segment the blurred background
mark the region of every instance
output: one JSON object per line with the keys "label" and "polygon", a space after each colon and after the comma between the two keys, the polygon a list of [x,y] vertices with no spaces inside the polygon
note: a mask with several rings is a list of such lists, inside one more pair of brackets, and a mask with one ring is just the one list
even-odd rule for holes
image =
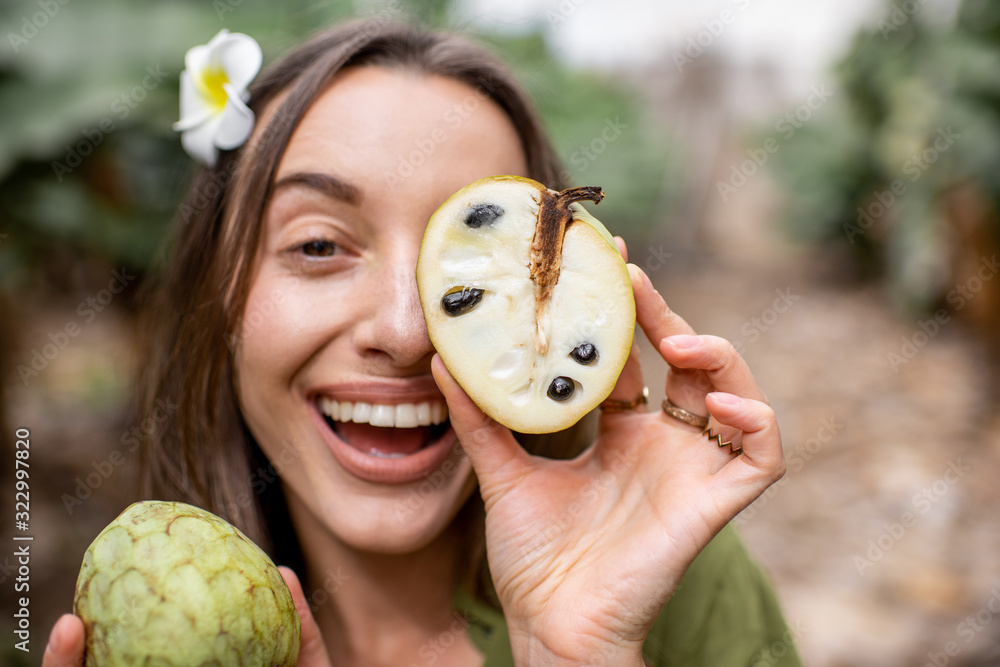
{"label": "blurred background", "polygon": [[[576,184],[604,187],[600,218],[629,244],[630,260],[645,268],[669,303],[700,331],[730,338],[747,358],[780,417],[789,474],[735,521],[776,584],[801,652],[812,666],[1000,665],[1000,409],[1000,257],[1000,3],[984,0],[709,0],[693,3],[676,0],[291,0],[287,1],[7,0],[0,7],[0,350],[4,536],[13,534],[14,430],[31,429],[31,655],[12,648],[13,546],[0,552],[4,607],[0,664],[38,664],[51,622],[71,606],[76,572],[89,541],[124,507],[131,474],[131,445],[154,425],[130,423],[126,407],[137,296],[194,170],[170,126],[178,114],[178,79],[185,51],[225,28],[250,34],[263,45],[265,64],[320,27],[344,17],[419,21],[476,35],[510,63],[534,98]],[[647,345],[649,379],[665,372]]]}

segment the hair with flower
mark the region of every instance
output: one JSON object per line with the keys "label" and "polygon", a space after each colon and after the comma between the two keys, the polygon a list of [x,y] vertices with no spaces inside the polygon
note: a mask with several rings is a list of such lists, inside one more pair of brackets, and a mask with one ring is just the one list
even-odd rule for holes
{"label": "hair with flower", "polygon": [[182,133],[182,144],[187,153],[198,162],[210,167],[216,164],[220,150],[231,150],[243,145],[252,133],[256,117],[247,104],[250,98],[248,87],[257,75],[262,63],[262,52],[258,43],[247,35],[223,29],[206,44],[193,47],[185,55],[185,68],[180,77],[180,119],[172,128]]}

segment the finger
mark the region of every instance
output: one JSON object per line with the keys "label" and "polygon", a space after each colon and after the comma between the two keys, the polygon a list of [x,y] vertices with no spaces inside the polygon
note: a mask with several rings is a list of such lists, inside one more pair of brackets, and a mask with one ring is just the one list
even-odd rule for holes
{"label": "finger", "polygon": [[[611,392],[602,405],[602,414],[622,414],[614,406],[605,411],[605,403],[618,404],[631,403],[644,394],[645,385],[643,380],[640,359],[640,351],[636,340],[633,335],[629,356]],[[613,237],[623,258],[627,262],[627,247],[621,236]],[[645,406],[641,404],[636,408],[645,412]],[[635,293],[635,282],[634,277],[632,281],[633,291]],[[629,268],[630,278],[632,278],[632,269]]]}
{"label": "finger", "polygon": [[448,404],[449,419],[464,450],[469,457],[481,485],[517,477],[526,472],[530,456],[517,442],[508,429],[483,413],[451,375],[439,355],[435,354],[432,360],[432,373]]}
{"label": "finger", "polygon": [[[746,362],[730,342],[717,336],[675,335],[660,341],[659,352],[677,373],[672,373],[667,382],[667,393],[672,397],[684,393],[686,399],[703,403],[705,395],[714,390],[722,391],[757,400],[767,402]],[[683,371],[702,371],[707,380],[699,382],[692,374]]]}
{"label": "finger", "polygon": [[299,667],[329,667],[330,661],[322,636],[313,616],[296,574],[289,567],[279,566],[279,571],[284,579],[292,595],[293,601],[300,619],[300,649],[297,663]]}
{"label": "finger", "polygon": [[626,263],[628,262],[628,253],[626,244],[624,240],[621,236],[615,236],[614,238],[615,242],[618,247],[619,252]]}
{"label": "finger", "polygon": [[[747,364],[729,341],[715,336],[676,335],[665,339],[660,344],[660,353],[671,365],[671,372],[667,377],[666,392],[676,404],[697,414],[709,413],[706,403],[706,396],[712,391],[721,391],[766,402],[766,398],[758,386]],[[715,420],[716,423],[710,423],[711,433],[720,437],[722,442],[731,442],[734,450],[742,446],[742,433]]]}
{"label": "finger", "polygon": [[644,396],[645,387],[640,360],[640,350],[637,343],[633,340],[628,359],[609,396],[601,405],[601,415],[608,416],[626,414],[632,412],[646,412],[646,405],[640,402],[631,410],[622,410],[623,405],[635,403],[639,398]]}
{"label": "finger", "polygon": [[48,642],[43,654],[42,667],[81,667],[83,663],[85,643],[85,631],[82,619],[72,614],[64,614],[58,620],[51,630]]}
{"label": "finger", "polygon": [[[654,348],[659,350],[663,339],[675,335],[692,335],[696,332],[689,324],[673,312],[654,288],[645,272],[635,265],[629,265],[629,271],[636,300],[637,320]],[[705,416],[704,395],[712,388],[697,372],[692,372],[671,366],[666,389],[666,394],[676,406],[700,416]],[[692,385],[700,386],[701,391],[690,391]]]}
{"label": "finger", "polygon": [[727,464],[720,472],[721,493],[728,494],[737,512],[754,500],[768,487],[784,475],[785,465],[780,435],[775,415],[771,407],[760,401],[722,392],[712,392],[706,400],[713,417],[725,426],[742,431],[742,455]]}
{"label": "finger", "polygon": [[648,277],[639,267],[629,263],[628,268],[636,301],[637,321],[654,347],[658,348],[661,340],[669,336],[680,334],[695,334],[694,329],[685,321],[671,310],[653,286]]}

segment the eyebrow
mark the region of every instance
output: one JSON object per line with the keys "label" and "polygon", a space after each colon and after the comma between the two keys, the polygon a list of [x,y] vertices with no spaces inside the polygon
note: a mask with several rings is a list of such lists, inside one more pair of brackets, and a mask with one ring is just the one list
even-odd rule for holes
{"label": "eyebrow", "polygon": [[358,188],[329,174],[314,172],[302,172],[291,174],[282,178],[275,183],[274,190],[276,192],[284,188],[296,186],[304,187],[318,192],[334,199],[338,199],[353,205],[359,204],[362,198],[362,193]]}

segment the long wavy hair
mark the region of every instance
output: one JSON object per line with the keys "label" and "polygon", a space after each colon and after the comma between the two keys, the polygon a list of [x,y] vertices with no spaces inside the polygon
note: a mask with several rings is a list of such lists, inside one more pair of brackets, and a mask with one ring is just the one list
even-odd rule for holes
{"label": "long wavy hair", "polygon": [[[199,171],[179,212],[165,263],[151,280],[145,301],[136,396],[138,420],[152,417],[158,426],[143,442],[140,459],[139,497],[190,502],[228,519],[281,563],[290,564],[302,577],[305,573],[277,475],[250,434],[240,412],[233,382],[233,358],[262,232],[262,219],[271,196],[274,176],[291,135],[311,104],[343,68],[372,64],[452,78],[491,97],[509,116],[520,136],[531,178],[561,190],[561,166],[529,100],[507,69],[482,47],[460,36],[372,18],[326,29],[267,68],[251,88],[251,106],[260,122],[267,122],[243,148],[222,153],[215,167]],[[457,516],[463,538],[456,581],[486,602],[494,603],[485,556],[484,511],[480,495],[474,493]],[[517,436],[530,452],[554,458],[569,458],[580,452],[594,437],[592,417],[565,432],[546,436]]]}

